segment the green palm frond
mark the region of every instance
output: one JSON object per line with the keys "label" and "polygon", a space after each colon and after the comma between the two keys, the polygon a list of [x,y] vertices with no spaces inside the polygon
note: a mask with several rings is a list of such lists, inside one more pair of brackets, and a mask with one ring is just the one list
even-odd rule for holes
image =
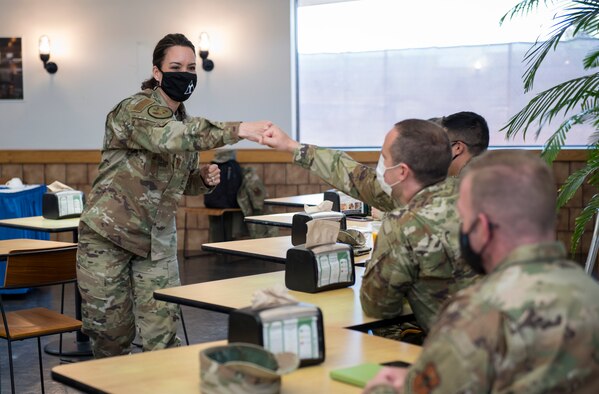
{"label": "green palm frond", "polygon": [[[541,156],[549,165],[554,161],[564,144],[568,133],[574,125],[578,125],[586,123],[594,123],[598,118],[599,112],[599,108],[591,108],[574,115],[563,122],[553,134],[548,139],[544,146]],[[597,137],[599,138],[599,133],[597,133]]]}
{"label": "green palm frond", "polygon": [[[577,0],[569,2],[559,2],[564,4],[571,3],[574,5],[568,6],[564,6],[554,19],[556,20],[549,35],[549,38],[544,41],[537,40],[533,46],[528,50],[524,58],[527,68],[523,76],[525,93],[531,90],[538,70],[549,52],[555,49],[568,30],[574,29],[573,36],[580,32],[596,33],[599,26],[599,3],[595,0]],[[533,3],[535,9],[538,5],[538,0],[531,0],[519,3],[515,8],[521,5],[521,9],[527,9],[525,3]],[[521,11],[515,14],[521,14]]]}
{"label": "green palm frond", "polygon": [[521,110],[510,119],[506,125],[501,130],[506,130],[506,134],[507,138],[513,137],[520,131],[522,131],[524,139],[529,128],[535,122],[538,126],[536,132],[538,132],[545,122],[549,122],[560,113],[566,113],[578,105],[592,106],[585,102],[590,100],[594,103],[596,93],[599,88],[599,73],[595,73],[590,75],[577,78],[561,83],[538,94]]}
{"label": "green palm frond", "polygon": [[586,224],[591,221],[599,208],[599,194],[595,194],[581,212],[579,216],[575,220],[575,227],[574,232],[572,237],[571,252],[573,254],[575,253],[579,243],[582,236],[585,231]]}
{"label": "green palm frond", "polygon": [[[504,23],[506,19],[512,19],[516,16],[523,16],[528,14],[539,7],[540,0],[523,0],[515,6],[504,15],[500,18],[500,24]],[[546,5],[549,3],[555,3],[555,0],[543,0],[543,4]]]}
{"label": "green palm frond", "polygon": [[585,69],[590,69],[599,66],[599,50],[595,50],[587,54],[583,60],[583,65]]}
{"label": "green palm frond", "polygon": [[560,188],[557,203],[558,207],[564,206],[572,197],[589,176],[598,175],[596,173],[599,169],[599,150],[594,149],[589,152],[589,157],[585,166],[581,169],[571,174]]}

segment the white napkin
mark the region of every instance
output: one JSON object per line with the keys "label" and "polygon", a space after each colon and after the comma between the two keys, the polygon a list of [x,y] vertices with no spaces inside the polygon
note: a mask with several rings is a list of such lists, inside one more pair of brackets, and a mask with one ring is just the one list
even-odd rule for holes
{"label": "white napkin", "polygon": [[47,189],[55,193],[60,191],[69,190],[74,190],[74,189],[58,181],[54,181],[53,183],[47,186]]}
{"label": "white napkin", "polygon": [[333,203],[334,202],[327,200],[325,200],[319,204],[315,206],[312,206],[304,205],[304,211],[307,213],[312,213],[321,212],[332,211]]}
{"label": "white napkin", "polygon": [[307,231],[305,248],[311,248],[315,246],[329,244],[334,244],[336,243],[340,228],[340,222],[331,220],[321,219],[307,221]]}
{"label": "white napkin", "polygon": [[252,296],[252,304],[251,308],[254,309],[270,308],[271,307],[292,304],[299,302],[291,296],[288,292],[287,288],[280,284],[279,284],[269,288],[255,291]]}
{"label": "white napkin", "polygon": [[24,185],[21,179],[17,177],[15,177],[6,182],[6,186],[10,189],[20,189],[24,187]]}

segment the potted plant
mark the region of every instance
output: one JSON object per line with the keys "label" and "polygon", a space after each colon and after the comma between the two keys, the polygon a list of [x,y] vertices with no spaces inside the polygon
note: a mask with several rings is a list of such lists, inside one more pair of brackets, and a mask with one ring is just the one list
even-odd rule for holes
{"label": "potted plant", "polygon": [[[559,189],[558,208],[566,204],[585,182],[595,187],[599,186],[599,72],[592,73],[560,83],[539,93],[525,106],[509,120],[503,128],[508,138],[520,133],[525,136],[528,131],[535,130],[537,136],[543,126],[549,123],[561,114],[567,116],[543,145],[542,157],[551,165],[564,145],[567,134],[574,125],[586,124],[591,125],[596,130],[590,137],[587,145],[588,155],[585,167],[571,174]],[[580,36],[595,38],[599,33],[599,0],[522,0],[501,18],[501,23],[508,19],[529,14],[541,7],[556,6],[556,15],[547,40],[537,40],[526,53],[524,60],[527,67],[523,78],[525,93],[532,89],[536,74],[549,52],[556,49],[563,40]],[[595,193],[576,219],[571,248],[572,254],[576,250],[586,226],[599,209],[599,194]],[[583,63],[585,70],[593,71],[599,64],[599,47],[585,56]]]}

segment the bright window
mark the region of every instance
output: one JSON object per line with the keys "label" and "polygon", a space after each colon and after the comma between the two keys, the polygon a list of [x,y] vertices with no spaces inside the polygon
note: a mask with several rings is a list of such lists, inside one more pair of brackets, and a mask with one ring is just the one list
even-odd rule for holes
{"label": "bright window", "polygon": [[[551,25],[553,13],[540,7],[541,11],[526,17],[518,17],[500,27],[499,20],[518,1],[512,0],[430,0],[417,2],[394,0],[358,0],[352,1],[298,0],[297,21],[298,56],[298,128],[301,141],[325,146],[344,147],[376,147],[381,145],[385,134],[397,121],[408,118],[433,118],[461,111],[474,111],[485,117],[491,131],[491,145],[540,146],[559,124],[557,120],[543,129],[537,141],[531,132],[524,141],[520,135],[516,140],[505,141],[505,133],[499,131],[511,116],[521,109],[535,94],[565,80],[583,75],[582,57],[598,43],[593,39],[577,39],[561,44],[557,52],[550,54],[537,77],[533,91],[524,95],[521,77],[525,70],[522,58],[543,28],[543,23]],[[578,127],[570,132],[567,143],[572,147],[584,146],[591,132],[588,127]]]}

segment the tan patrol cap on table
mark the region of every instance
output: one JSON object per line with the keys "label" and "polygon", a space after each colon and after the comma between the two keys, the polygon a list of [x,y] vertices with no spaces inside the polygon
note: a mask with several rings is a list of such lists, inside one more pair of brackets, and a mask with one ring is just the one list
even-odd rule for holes
{"label": "tan patrol cap on table", "polygon": [[236,392],[263,394],[279,393],[281,385],[281,375],[291,372],[298,368],[300,360],[295,353],[284,353],[274,354],[260,346],[244,343],[232,343],[225,346],[211,347],[200,352],[201,393],[210,394],[222,394]]}

